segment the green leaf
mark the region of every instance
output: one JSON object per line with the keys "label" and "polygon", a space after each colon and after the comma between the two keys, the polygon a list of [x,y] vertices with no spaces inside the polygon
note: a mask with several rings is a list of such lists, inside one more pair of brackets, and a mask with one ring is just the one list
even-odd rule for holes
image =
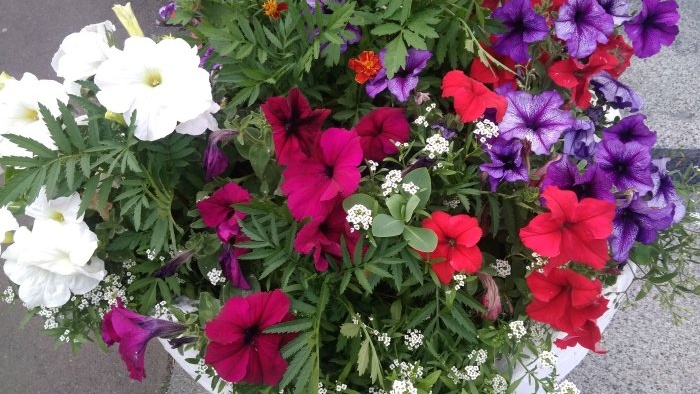
{"label": "green leaf", "polygon": [[386,70],[387,77],[390,79],[394,77],[394,75],[400,68],[405,66],[407,57],[407,49],[401,36],[398,36],[388,43],[386,47],[387,51],[385,57],[385,62],[384,66]]}
{"label": "green leaf", "polygon": [[413,226],[406,226],[403,232],[403,236],[410,246],[419,251],[428,253],[434,251],[437,245],[438,239],[436,234],[432,230]]}
{"label": "green leaf", "polygon": [[364,270],[360,269],[357,269],[353,272],[355,272],[355,276],[360,284],[365,290],[367,294],[371,293],[373,288],[371,284],[369,282],[366,275]]}
{"label": "green leaf", "polygon": [[412,171],[404,177],[402,183],[406,184],[411,182],[417,186],[420,190],[415,194],[420,200],[420,204],[418,204],[417,209],[423,209],[427,204],[429,200],[431,193],[431,184],[430,175],[427,169],[423,167]]}
{"label": "green leaf", "polygon": [[266,328],[263,332],[268,334],[285,333],[290,333],[299,332],[310,329],[312,326],[312,321],[309,319],[297,319],[289,321],[280,323]]}
{"label": "green leaf", "polygon": [[411,219],[415,210],[421,202],[419,197],[417,195],[414,195],[410,196],[406,204],[405,212],[403,220],[407,223],[411,220]]}
{"label": "green leaf", "polygon": [[57,152],[51,150],[39,142],[33,139],[18,135],[12,134],[2,134],[6,139],[22,148],[27,150],[41,158],[48,159],[55,159],[57,156]]}
{"label": "green leaf", "polygon": [[214,297],[211,293],[207,292],[200,292],[198,310],[200,326],[204,326],[208,321],[212,320],[215,316],[219,314],[221,305],[218,299]]}
{"label": "green leaf", "polygon": [[379,25],[374,28],[370,31],[373,36],[379,36],[390,35],[401,31],[401,26],[395,23],[386,23]]}
{"label": "green leaf", "polygon": [[398,220],[403,220],[404,216],[402,214],[402,209],[406,203],[406,198],[401,194],[394,194],[385,200],[386,205],[389,210],[392,217]]}
{"label": "green leaf", "polygon": [[340,329],[340,333],[344,336],[349,338],[353,338],[359,335],[360,331],[360,326],[356,324],[350,323],[345,323],[341,325]]}
{"label": "green leaf", "polygon": [[378,207],[378,202],[372,197],[366,194],[358,193],[350,196],[346,198],[343,202],[343,207],[346,212],[355,205],[362,205],[367,208],[374,212]]}
{"label": "green leaf", "polygon": [[69,107],[63,103],[59,101],[58,103],[61,114],[62,120],[65,127],[65,132],[69,139],[72,145],[78,149],[79,152],[85,149],[85,145],[83,137],[81,134],[78,126]]}
{"label": "green leaf", "polygon": [[365,372],[369,365],[369,361],[370,353],[369,355],[370,345],[370,339],[366,338],[363,342],[361,346],[360,350],[358,354],[357,367],[358,373],[361,377]]}
{"label": "green leaf", "polygon": [[311,349],[308,345],[303,347],[294,355],[282,379],[279,384],[279,387],[282,388],[286,387],[294,378],[298,376],[302,368],[307,365],[312,364],[311,359]]}
{"label": "green leaf", "polygon": [[5,206],[21,195],[26,193],[32,186],[37,175],[37,171],[25,169],[15,174],[8,181],[6,178],[6,183],[0,190],[0,206]]}
{"label": "green leaf", "polygon": [[396,219],[391,216],[384,214],[379,214],[373,219],[372,228],[372,234],[377,237],[387,237],[396,236],[402,234],[404,231],[405,224],[400,220]]}

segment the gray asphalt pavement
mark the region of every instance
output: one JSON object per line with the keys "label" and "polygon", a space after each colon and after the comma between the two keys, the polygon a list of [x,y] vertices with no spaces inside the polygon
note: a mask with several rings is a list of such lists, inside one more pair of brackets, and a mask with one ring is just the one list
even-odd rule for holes
{"label": "gray asphalt pavement", "polygon": [[[699,326],[700,304],[697,298],[681,303],[692,313],[689,322],[679,326],[672,326],[667,312],[661,310],[653,299],[647,298],[634,308],[619,312],[604,334],[604,345],[610,352],[605,356],[590,354],[570,376],[584,394],[700,394],[700,330]],[[41,322],[35,320],[21,330],[18,325],[24,312],[21,306],[0,303],[0,394],[63,394],[82,393],[119,394],[160,393],[185,394],[204,393],[177,367],[171,370],[171,363],[164,351],[153,343],[146,357],[147,378],[141,383],[130,381],[115,349],[106,355],[95,346],[86,346],[74,357],[66,347],[54,350],[51,340],[40,333]],[[681,33],[672,48],[664,48],[661,54],[646,60],[633,59],[633,66],[622,79],[645,98],[648,124],[658,132],[660,147],[700,150],[700,121],[698,117],[700,80],[696,75],[700,68],[700,0],[677,0],[681,8]],[[110,10],[114,0],[64,0],[60,1],[30,0],[0,0],[0,69],[18,77],[27,70],[42,78],[55,78],[49,61],[64,37],[86,25],[109,19],[118,24]],[[153,22],[161,0],[133,0],[132,4],[146,33],[161,34]],[[0,288],[7,287],[7,279],[0,272]]]}

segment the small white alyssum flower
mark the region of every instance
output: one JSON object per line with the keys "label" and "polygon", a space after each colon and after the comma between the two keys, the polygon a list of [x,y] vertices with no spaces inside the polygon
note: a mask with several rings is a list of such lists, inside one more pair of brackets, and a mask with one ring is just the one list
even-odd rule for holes
{"label": "small white alyssum flower", "polygon": [[470,359],[474,359],[478,366],[479,366],[485,363],[487,359],[488,354],[486,350],[482,349],[477,350],[479,351],[474,350],[470,352],[469,357]]}
{"label": "small white alyssum flower", "polygon": [[553,352],[549,351],[544,351],[539,354],[538,359],[541,366],[545,368],[555,368],[557,364],[557,358],[555,354]]}
{"label": "small white alyssum flower", "polygon": [[494,394],[505,394],[507,390],[508,384],[504,377],[500,375],[495,375],[491,380],[491,384],[493,391]]}
{"label": "small white alyssum flower", "polygon": [[404,336],[404,343],[409,350],[412,351],[418,349],[423,344],[424,336],[419,329],[410,329]]}
{"label": "small white alyssum flower", "polygon": [[15,294],[14,289],[10,286],[9,286],[3,291],[2,296],[2,300],[7,303],[12,303],[15,299]]}
{"label": "small white alyssum flower", "polygon": [[528,333],[524,325],[523,321],[518,320],[509,323],[509,328],[510,332],[508,333],[508,337],[511,338],[515,338],[517,342],[518,341],[524,336]]}
{"label": "small white alyssum flower", "polygon": [[402,184],[402,187],[404,191],[412,195],[415,195],[420,189],[419,187],[412,182],[408,182],[410,183],[406,183]]}
{"label": "small white alyssum flower", "polygon": [[373,219],[371,210],[361,204],[355,204],[348,210],[346,218],[347,222],[351,224],[351,228],[350,231],[353,232],[360,229],[367,230],[371,227]]}
{"label": "small white alyssum flower", "polygon": [[563,381],[555,384],[554,390],[553,394],[579,394],[581,393],[579,389],[577,388],[575,384],[567,380]]}
{"label": "small white alyssum flower", "polygon": [[497,259],[496,261],[496,265],[495,267],[497,272],[496,274],[498,277],[505,278],[511,274],[511,267],[508,261],[501,259]]}
{"label": "small white alyssum flower", "polygon": [[384,183],[380,186],[383,191],[383,195],[387,196],[393,193],[397,193],[399,191],[398,188],[403,178],[401,170],[392,170],[386,175]]}
{"label": "small white alyssum flower", "polygon": [[426,145],[424,150],[428,152],[428,158],[433,159],[449,151],[449,144],[448,140],[443,137],[439,133],[429,137],[426,141]]}
{"label": "small white alyssum flower", "polygon": [[215,285],[226,282],[226,278],[222,275],[222,270],[218,269],[213,269],[207,273],[207,277],[212,284]]}
{"label": "small white alyssum flower", "polygon": [[413,383],[409,380],[395,380],[392,385],[392,390],[388,393],[393,394],[417,394],[418,392],[417,388],[414,387]]}
{"label": "small white alyssum flower", "polygon": [[375,161],[371,160],[367,160],[367,163],[371,172],[375,172],[377,169],[379,165],[379,163]]}

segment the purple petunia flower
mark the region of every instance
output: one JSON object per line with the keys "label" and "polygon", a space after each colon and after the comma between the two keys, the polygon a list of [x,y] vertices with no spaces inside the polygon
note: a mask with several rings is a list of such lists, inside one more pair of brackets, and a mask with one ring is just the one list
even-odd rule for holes
{"label": "purple petunia flower", "polygon": [[591,85],[596,92],[604,97],[605,101],[612,107],[617,109],[630,108],[630,112],[635,112],[642,108],[644,100],[630,88],[613,77],[605,71],[602,71],[591,79]]}
{"label": "purple petunia flower", "polygon": [[606,43],[614,28],[613,18],[600,6],[596,0],[567,0],[567,2],[560,7],[558,18],[555,22],[555,29],[556,35],[567,43],[567,49],[570,56],[578,58],[583,58],[592,54],[595,50],[598,43]]}
{"label": "purple petunia flower", "polygon": [[239,262],[239,256],[245,253],[246,249],[237,248],[225,243],[219,257],[219,263],[225,277],[230,281],[232,286],[241,289],[248,290],[251,288],[242,272]]}
{"label": "purple petunia flower", "polygon": [[[390,80],[387,76],[385,67],[382,67],[375,77],[366,83],[366,92],[372,98],[387,88],[399,101],[403,102],[407,101],[411,91],[416,88],[419,81],[418,75],[426,66],[428,61],[432,56],[431,52],[426,50],[409,49],[406,61],[406,65],[398,70]],[[385,64],[386,49],[381,49],[379,56],[382,64]]]}
{"label": "purple petunia flower", "polygon": [[159,16],[162,21],[168,21],[173,15],[177,8],[176,2],[169,2],[160,8],[158,12]]}
{"label": "purple petunia flower", "polygon": [[224,152],[219,148],[218,143],[237,135],[238,131],[228,130],[213,130],[209,137],[207,146],[204,151],[203,156],[203,166],[205,170],[205,177],[206,181],[210,181],[215,177],[221,175],[228,168],[229,162],[228,158]]}
{"label": "purple petunia flower", "polygon": [[480,165],[481,170],[487,173],[489,179],[492,192],[495,192],[498,186],[501,181],[513,182],[520,181],[528,181],[528,169],[523,158],[523,145],[521,141],[516,139],[510,141],[499,138],[493,142],[491,149],[487,151],[492,162]]}
{"label": "purple petunia flower", "polygon": [[493,48],[499,54],[509,56],[518,63],[527,62],[531,57],[528,52],[528,44],[542,40],[547,36],[549,30],[545,18],[534,11],[529,0],[513,0],[498,8],[491,14],[495,18],[500,20],[507,29],[507,32],[495,34],[498,40],[494,43]]}
{"label": "purple petunia flower", "polygon": [[161,278],[171,277],[171,276],[175,275],[180,266],[189,261],[192,257],[195,252],[188,250],[178,254],[157,270],[153,274],[154,277]]}
{"label": "purple petunia flower", "polygon": [[631,142],[635,142],[643,145],[649,149],[653,147],[656,141],[656,134],[647,127],[644,122],[647,116],[640,114],[635,114],[622,119],[621,121],[614,125],[603,130],[603,139],[608,140],[615,139],[625,144]]}
{"label": "purple petunia flower", "polygon": [[593,198],[606,201],[615,202],[614,194],[611,192],[612,184],[609,178],[600,170],[596,164],[590,164],[584,174],[580,174],[578,167],[565,156],[547,166],[546,174],[541,185],[542,192],[546,187],[551,185],[563,190],[570,190],[575,192],[579,200],[586,198]]}
{"label": "purple petunia flower", "polygon": [[613,23],[617,26],[630,19],[630,17],[628,14],[628,0],[597,0],[598,4],[605,10],[605,12],[613,18]]}
{"label": "purple petunia flower", "polygon": [[624,203],[616,209],[616,214],[613,224],[613,232],[609,239],[613,260],[620,262],[625,262],[628,258],[635,241],[638,241],[644,244],[649,244],[655,241],[658,236],[658,232],[666,229],[672,224],[673,214],[673,207],[669,206],[662,208],[652,208],[636,194],[631,200]]}
{"label": "purple petunia flower", "polygon": [[673,206],[674,210],[673,219],[674,224],[680,222],[686,213],[686,208],[683,200],[676,192],[673,182],[666,169],[668,158],[652,160],[652,173],[653,187],[651,191],[652,197],[646,202],[650,207],[657,208],[664,208],[668,206]]}
{"label": "purple petunia flower", "polygon": [[453,139],[456,135],[456,130],[452,128],[447,127],[447,123],[440,121],[437,122],[431,125],[431,129],[439,131],[442,137],[449,141]]}
{"label": "purple petunia flower", "polygon": [[200,56],[200,60],[199,67],[203,68],[210,57],[214,52],[214,48],[212,47],[208,47],[202,56]]}
{"label": "purple petunia flower", "polygon": [[603,172],[611,179],[614,186],[619,190],[625,190],[629,188],[633,188],[640,193],[645,193],[653,188],[653,183],[651,177],[650,165],[651,161],[650,149],[646,146],[636,142],[624,143],[616,139],[603,140],[596,150],[595,155],[595,161]]}
{"label": "purple petunia flower", "polygon": [[667,46],[672,44],[679,32],[677,25],[680,18],[678,11],[678,6],[676,2],[672,0],[663,1],[655,0],[642,0],[642,9],[638,15],[632,20],[624,23],[625,32],[632,42],[634,53],[641,58],[647,58],[659,52],[662,44]]}
{"label": "purple petunia flower", "polygon": [[515,138],[530,141],[532,151],[537,154],[548,154],[550,148],[559,138],[563,132],[573,126],[574,119],[570,112],[558,109],[565,103],[557,91],[547,91],[534,95],[520,90],[506,95],[508,106],[504,117],[499,126],[502,138],[510,140]]}
{"label": "purple petunia flower", "polygon": [[597,138],[595,134],[595,125],[591,120],[585,119],[575,119],[572,127],[563,133],[564,144],[563,149],[563,154],[571,155],[581,160],[589,160],[593,155],[597,142]]}

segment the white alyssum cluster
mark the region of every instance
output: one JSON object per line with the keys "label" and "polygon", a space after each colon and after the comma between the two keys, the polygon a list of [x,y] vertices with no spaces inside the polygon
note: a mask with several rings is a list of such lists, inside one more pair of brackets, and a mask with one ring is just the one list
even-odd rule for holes
{"label": "white alyssum cluster", "polygon": [[117,299],[128,300],[133,300],[133,296],[127,296],[126,290],[119,275],[111,274],[106,276],[104,280],[99,286],[82,296],[80,303],[77,307],[81,310],[89,306],[92,306],[96,308],[100,316],[102,316],[110,310],[112,306],[117,305]]}
{"label": "white alyssum cluster", "polygon": [[448,208],[455,209],[459,206],[461,202],[460,201],[458,198],[453,198],[451,199],[447,199],[443,200],[443,205],[447,206]]}
{"label": "white alyssum cluster", "polygon": [[360,229],[367,230],[371,227],[373,219],[372,216],[372,211],[363,205],[361,204],[354,204],[347,212],[346,221],[350,223],[351,227],[350,231],[353,232]]}
{"label": "white alyssum cluster", "polygon": [[486,144],[487,148],[491,148],[490,144],[487,144],[487,141],[498,136],[499,132],[498,126],[489,119],[483,119],[475,123],[475,127],[473,133],[479,137],[479,143]]}
{"label": "white alyssum cluster", "polygon": [[213,285],[222,284],[226,282],[226,278],[223,275],[223,274],[222,270],[218,269],[213,269],[207,273],[207,277],[209,280]]}
{"label": "white alyssum cluster", "polygon": [[538,359],[539,362],[542,367],[552,369],[550,368],[555,368],[557,364],[557,357],[553,352],[549,351],[544,351],[539,354]]}
{"label": "white alyssum cluster", "polygon": [[509,323],[509,327],[508,338],[512,339],[513,338],[517,339],[515,340],[519,342],[521,338],[527,334],[527,329],[525,328],[524,321],[516,320],[518,321],[513,321]]}
{"label": "white alyssum cluster", "polygon": [[498,277],[505,278],[511,274],[511,266],[508,262],[508,261],[502,259],[498,259],[497,258],[495,267],[496,271],[496,274]]}
{"label": "white alyssum cluster", "polygon": [[404,336],[404,343],[409,351],[417,350],[422,345],[424,340],[424,336],[420,330],[416,329],[410,329]]}
{"label": "white alyssum cluster", "polygon": [[379,163],[375,161],[371,160],[367,160],[367,163],[371,172],[375,172],[377,169],[379,165]]}
{"label": "white alyssum cluster", "polygon": [[71,297],[71,293],[82,295],[97,287],[105,277],[104,262],[94,255],[97,248],[97,237],[78,214],[81,198],[76,192],[70,196],[49,200],[43,187],[36,200],[26,207],[25,213],[35,219],[32,230],[21,226],[14,234],[14,242],[1,255],[6,260],[3,269],[9,279],[19,286],[18,296],[30,308],[39,306],[59,307],[65,304]]}
{"label": "white alyssum cluster", "polygon": [[451,373],[447,376],[454,381],[455,385],[461,381],[474,381],[481,375],[480,366],[470,365],[461,370],[454,366],[451,369]]}
{"label": "white alyssum cluster", "polygon": [[387,348],[390,346],[392,338],[386,333],[373,329],[372,334],[376,337],[377,341],[381,343]]}
{"label": "white alyssum cluster", "polygon": [[426,140],[426,145],[423,149],[428,152],[428,156],[431,160],[449,151],[449,144],[448,140],[444,138],[441,134],[438,133],[433,135]]}
{"label": "white alyssum cluster", "polygon": [[576,386],[575,384],[567,380],[563,380],[562,382],[555,383],[554,390],[553,394],[580,394],[581,392]]}
{"label": "white alyssum cluster", "polygon": [[424,371],[423,367],[417,362],[413,363],[409,363],[404,361],[393,360],[389,367],[391,371],[396,371],[399,377],[406,380],[414,380],[423,378]]}
{"label": "white alyssum cluster", "polygon": [[414,195],[420,191],[420,188],[412,182],[408,182],[410,183],[406,183],[402,184],[402,189],[407,193],[411,195]]}
{"label": "white alyssum cluster", "polygon": [[45,318],[44,324],[43,328],[47,330],[54,329],[58,327],[58,323],[56,321],[56,317],[61,318],[58,315],[58,308],[53,308],[41,307],[37,314],[40,316]]}
{"label": "white alyssum cluster", "polygon": [[9,304],[14,302],[16,296],[15,295],[14,289],[10,286],[9,286],[3,291],[2,296],[2,300],[7,303]]}
{"label": "white alyssum cluster", "polygon": [[417,388],[413,384],[410,380],[395,380],[392,385],[392,389],[390,390],[389,394],[417,394],[418,392]]}
{"label": "white alyssum cluster", "polygon": [[390,170],[385,177],[384,183],[381,186],[383,196],[387,196],[393,193],[397,193],[399,190],[399,186],[403,178],[401,170]]}
{"label": "white alyssum cluster", "polygon": [[551,332],[551,327],[545,324],[536,322],[530,325],[529,330],[531,340],[537,345],[541,345],[545,343],[548,337]]}
{"label": "white alyssum cluster", "polygon": [[478,366],[480,366],[486,362],[488,354],[487,351],[483,349],[479,349],[478,351],[474,350],[469,354],[469,358],[474,360]]}
{"label": "white alyssum cluster", "polygon": [[66,342],[66,343],[71,342],[71,336],[70,338],[71,331],[68,329],[66,329],[63,334],[59,337],[59,341]]}
{"label": "white alyssum cluster", "polygon": [[533,251],[532,256],[535,260],[526,266],[527,271],[531,271],[538,270],[536,271],[542,273],[544,272],[542,268],[543,267],[548,263],[548,259],[545,257],[540,256],[540,255]]}
{"label": "white alyssum cluster", "polygon": [[491,384],[493,392],[493,394],[505,394],[507,390],[508,386],[508,384],[506,380],[503,376],[497,374],[493,376],[491,380]]}
{"label": "white alyssum cluster", "polygon": [[454,290],[458,290],[464,287],[467,276],[464,274],[456,274],[453,276],[453,280],[455,283]]}
{"label": "white alyssum cluster", "polygon": [[426,119],[425,116],[419,116],[414,120],[414,124],[421,125],[425,127],[429,127],[429,123]]}

